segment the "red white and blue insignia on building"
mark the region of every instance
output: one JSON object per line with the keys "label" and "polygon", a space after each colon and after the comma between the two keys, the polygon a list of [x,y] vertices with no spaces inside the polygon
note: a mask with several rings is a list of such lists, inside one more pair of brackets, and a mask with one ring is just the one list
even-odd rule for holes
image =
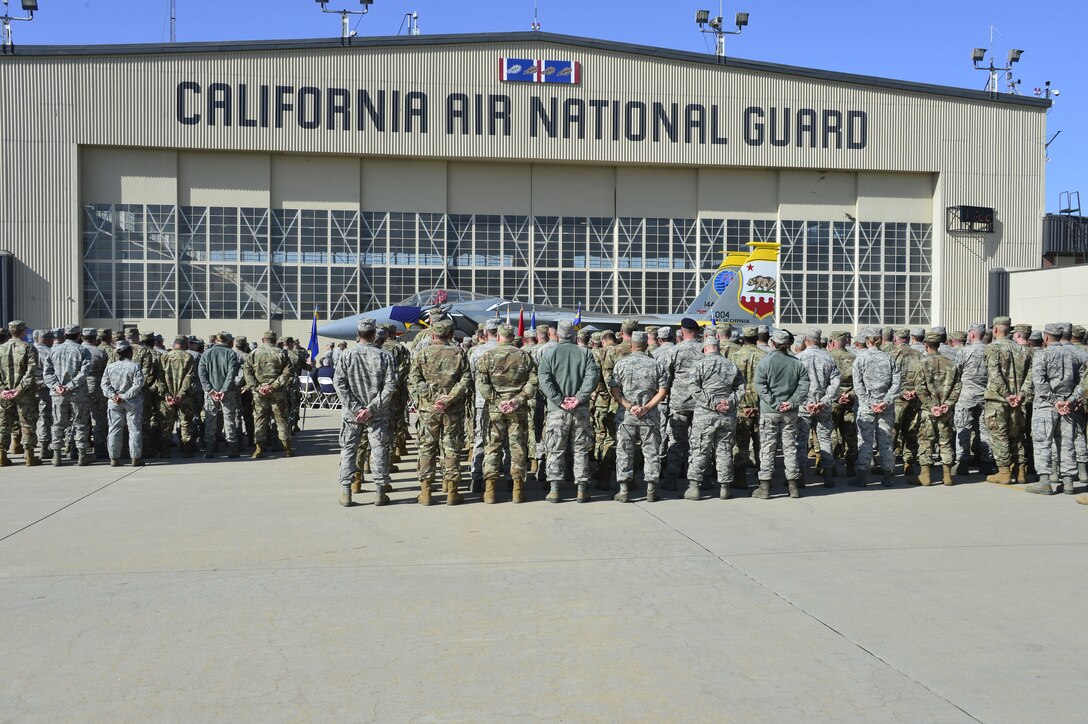
{"label": "red white and blue insignia on building", "polygon": [[577,61],[561,60],[547,60],[524,58],[500,57],[499,62],[499,76],[501,81],[508,82],[541,83],[556,83],[577,85],[581,83],[581,63]]}

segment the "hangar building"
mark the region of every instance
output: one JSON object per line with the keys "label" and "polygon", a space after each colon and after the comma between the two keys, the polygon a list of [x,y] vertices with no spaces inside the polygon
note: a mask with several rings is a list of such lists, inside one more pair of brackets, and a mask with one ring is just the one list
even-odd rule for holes
{"label": "hangar building", "polygon": [[1039,267],[1044,196],[1046,100],[783,66],[537,32],[501,34],[317,40],[115,46],[21,47],[0,59],[2,186],[0,190],[0,248],[14,253],[14,315],[38,327],[78,320],[101,327],[134,324],[160,332],[202,334],[224,328],[254,336],[269,325],[284,334],[305,335],[315,308],[323,321],[398,301],[426,288],[450,288],[622,314],[682,312],[724,255],[752,240],[781,242],[779,324],[851,328],[871,324],[966,324],[986,316],[988,270]]}

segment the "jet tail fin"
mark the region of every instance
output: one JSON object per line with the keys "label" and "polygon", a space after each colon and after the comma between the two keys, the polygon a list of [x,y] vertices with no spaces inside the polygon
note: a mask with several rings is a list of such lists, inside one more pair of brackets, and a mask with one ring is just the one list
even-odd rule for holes
{"label": "jet tail fin", "polygon": [[712,319],[711,312],[717,302],[733,282],[742,263],[747,260],[749,253],[745,251],[732,251],[726,253],[722,263],[705,287],[697,294],[685,312],[685,316],[708,321]]}
{"label": "jet tail fin", "polygon": [[745,256],[729,286],[718,297],[711,309],[711,318],[715,324],[724,324],[754,326],[771,324],[776,307],[779,245],[775,242],[748,242],[751,249]]}

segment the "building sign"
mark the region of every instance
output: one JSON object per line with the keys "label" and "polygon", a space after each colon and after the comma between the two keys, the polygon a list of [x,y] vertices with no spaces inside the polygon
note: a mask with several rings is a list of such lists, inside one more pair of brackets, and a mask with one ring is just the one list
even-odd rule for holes
{"label": "building sign", "polygon": [[545,83],[558,83],[576,85],[581,84],[581,63],[577,61],[564,61],[500,57],[499,62],[499,80],[506,82]]}
{"label": "building sign", "polygon": [[[607,142],[699,145],[817,149],[834,153],[848,153],[868,148],[869,113],[857,109],[810,105],[811,99],[795,106],[745,103],[741,100],[710,103],[696,99],[666,100],[595,97],[589,94],[556,96],[544,92],[513,96],[502,93],[447,92],[439,94],[417,89],[324,87],[306,85],[182,81],[176,85],[175,105],[177,123],[189,126],[277,129],[294,128],[317,132],[383,134],[425,134],[552,139],[582,143]],[[548,61],[550,67],[529,59],[534,83],[579,83],[580,65],[572,61]],[[518,76],[527,76],[518,59],[503,59],[507,75],[521,67]]]}

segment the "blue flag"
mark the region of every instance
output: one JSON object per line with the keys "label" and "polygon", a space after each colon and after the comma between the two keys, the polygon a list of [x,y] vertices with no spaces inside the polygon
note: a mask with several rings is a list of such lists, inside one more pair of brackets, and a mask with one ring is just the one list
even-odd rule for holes
{"label": "blue flag", "polygon": [[581,304],[579,301],[577,308],[575,317],[573,321],[573,325],[577,328],[579,328],[581,324]]}
{"label": "blue flag", "polygon": [[312,361],[316,362],[320,350],[319,346],[317,329],[318,315],[318,310],[315,308],[311,329],[311,333],[308,345],[308,349],[311,360]]}
{"label": "blue flag", "polygon": [[532,310],[531,315],[530,325],[533,329],[535,335],[535,330],[537,326],[535,311],[535,305]]}

